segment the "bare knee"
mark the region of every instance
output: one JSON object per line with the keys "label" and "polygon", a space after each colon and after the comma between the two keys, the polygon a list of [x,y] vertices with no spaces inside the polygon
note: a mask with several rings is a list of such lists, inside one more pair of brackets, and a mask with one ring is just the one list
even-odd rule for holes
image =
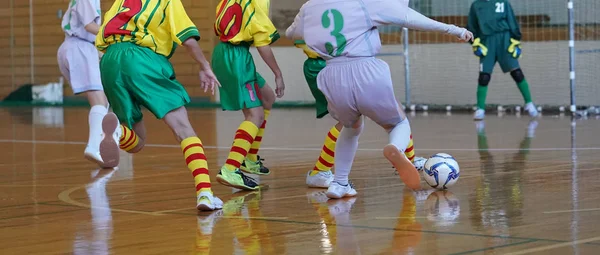
{"label": "bare knee", "polygon": [[262,107],[254,107],[256,108],[244,109],[243,110],[244,115],[246,121],[250,121],[258,127],[260,127],[262,124],[264,120],[264,108]]}
{"label": "bare knee", "polygon": [[261,99],[264,109],[269,110],[271,110],[276,99],[275,93],[274,92],[272,88],[267,84],[266,84],[261,88],[260,89],[259,88],[262,99]]}
{"label": "bare knee", "polygon": [[196,136],[195,132],[192,127],[187,115],[187,112],[183,106],[177,109],[170,112],[165,115],[164,119],[165,123],[169,126],[179,143],[186,138]]}

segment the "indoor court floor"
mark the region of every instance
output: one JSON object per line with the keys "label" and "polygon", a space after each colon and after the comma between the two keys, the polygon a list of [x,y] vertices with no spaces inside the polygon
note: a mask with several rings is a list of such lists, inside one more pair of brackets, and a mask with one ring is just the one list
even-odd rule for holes
{"label": "indoor court floor", "polygon": [[192,109],[189,113],[193,126],[204,142],[213,180],[213,191],[226,202],[223,210],[212,213],[196,212],[193,179],[184,163],[179,146],[166,126],[147,112],[148,144],[142,152],[133,156],[123,153],[118,170],[99,170],[82,157],[88,131],[87,108],[41,108],[15,107],[0,109],[0,254],[599,254],[600,244],[600,189],[600,120],[591,118],[572,122],[570,117],[547,114],[535,122],[526,116],[488,114],[485,124],[473,122],[471,114],[417,113],[410,117],[417,155],[426,157],[439,152],[451,153],[460,163],[461,176],[456,185],[445,191],[433,191],[422,182],[423,191],[406,190],[380,150],[387,143],[387,135],[371,121],[367,122],[350,178],[357,187],[358,197],[350,199],[327,201],[323,190],[305,188],[305,175],[317,159],[323,139],[334,121],[328,118],[316,120],[312,109],[278,109],[273,111],[268,123],[260,155],[272,171],[271,175],[259,178],[264,187],[260,192],[236,192],[215,182],[214,177],[225,159],[235,131],[242,118],[240,113],[223,112],[216,109]]}

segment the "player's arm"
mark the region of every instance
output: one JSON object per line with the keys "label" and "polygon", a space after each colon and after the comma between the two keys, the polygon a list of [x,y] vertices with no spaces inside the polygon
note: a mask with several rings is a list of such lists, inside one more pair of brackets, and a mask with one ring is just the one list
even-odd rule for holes
{"label": "player's arm", "polygon": [[476,9],[475,11],[475,6],[473,3],[470,8],[469,14],[468,17],[467,30],[471,31],[473,34],[475,39],[480,37],[480,31],[478,19]]}
{"label": "player's arm", "polygon": [[277,97],[281,98],[283,96],[285,87],[281,71],[270,46],[273,43],[280,38],[278,31],[272,23],[268,16],[268,10],[267,1],[258,1],[253,3],[255,8],[255,14],[251,22],[251,31],[255,46],[264,62],[267,64],[272,71],[275,77]]}
{"label": "player's arm", "polygon": [[295,40],[302,39],[304,35],[302,34],[304,33],[303,28],[303,20],[302,18],[304,14],[303,9],[304,11],[304,4],[301,9],[300,7],[299,13],[295,16],[293,23],[286,29],[286,37],[290,39]]}
{"label": "player's arm", "polygon": [[510,29],[511,38],[515,39],[519,41],[521,40],[522,36],[519,23],[518,22],[515,15],[512,7],[509,2],[510,1],[506,1],[505,4],[506,4],[507,18],[507,19]]}
{"label": "player's arm", "polygon": [[432,31],[446,33],[457,37],[462,40],[468,41],[472,38],[472,34],[464,28],[461,28],[454,25],[447,24],[433,20],[419,13],[405,5],[401,4],[401,2],[396,0],[374,0],[376,1],[371,1],[367,7],[369,14],[375,26],[394,24],[402,26],[411,29],[426,31]]}
{"label": "player's arm", "polygon": [[74,10],[73,11],[78,19],[82,24],[86,24],[84,27],[86,31],[95,35],[98,34],[100,28],[96,21],[101,17],[97,10],[92,4],[90,0],[82,0],[77,2]]}
{"label": "player's arm", "polygon": [[215,85],[220,85],[215,76],[198,43],[200,39],[199,31],[187,14],[180,0],[171,0],[171,2],[167,8],[166,13],[166,18],[168,21],[169,27],[171,34],[171,39],[176,43],[185,47],[190,57],[200,65],[200,73],[199,73],[201,85],[205,92],[210,89],[213,94]]}

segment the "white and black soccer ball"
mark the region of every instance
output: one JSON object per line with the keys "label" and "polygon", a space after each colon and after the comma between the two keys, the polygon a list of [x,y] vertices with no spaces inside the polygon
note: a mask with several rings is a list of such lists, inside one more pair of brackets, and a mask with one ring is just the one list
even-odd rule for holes
{"label": "white and black soccer ball", "polygon": [[460,175],[460,171],[459,166],[457,162],[454,157],[448,154],[444,153],[438,153],[433,155],[429,158],[425,164],[422,174],[425,181],[433,188],[442,190],[454,185],[457,181]]}

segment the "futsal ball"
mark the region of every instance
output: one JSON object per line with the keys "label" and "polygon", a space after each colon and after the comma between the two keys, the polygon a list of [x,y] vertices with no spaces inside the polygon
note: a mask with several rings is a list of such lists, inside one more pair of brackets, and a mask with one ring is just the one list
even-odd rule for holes
{"label": "futsal ball", "polygon": [[455,184],[459,177],[460,173],[459,165],[455,159],[451,155],[444,153],[438,153],[431,156],[426,162],[424,166],[423,175],[424,180],[432,187],[441,190],[446,189],[451,186]]}

